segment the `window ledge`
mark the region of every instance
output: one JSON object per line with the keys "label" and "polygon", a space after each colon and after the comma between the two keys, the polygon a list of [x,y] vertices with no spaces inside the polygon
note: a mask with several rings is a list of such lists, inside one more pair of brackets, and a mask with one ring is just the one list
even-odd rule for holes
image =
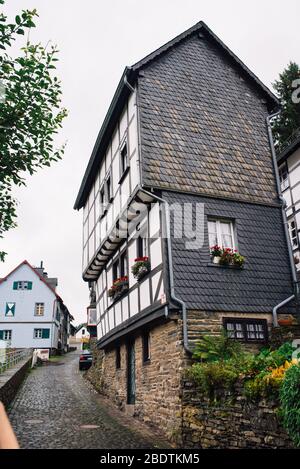
{"label": "window ledge", "polygon": [[245,268],[244,266],[228,265],[219,264],[215,264],[211,262],[206,265],[209,267],[220,268],[227,269],[240,270],[244,270]]}
{"label": "window ledge", "polygon": [[122,182],[125,178],[129,171],[130,167],[129,165],[128,165],[121,176],[119,180],[119,184],[123,183]]}

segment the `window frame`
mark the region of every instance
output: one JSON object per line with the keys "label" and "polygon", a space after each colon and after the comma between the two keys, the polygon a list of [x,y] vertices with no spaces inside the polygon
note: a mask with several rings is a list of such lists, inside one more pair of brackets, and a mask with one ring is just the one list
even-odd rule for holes
{"label": "window frame", "polygon": [[149,363],[151,360],[151,349],[150,332],[149,330],[145,330],[143,331],[142,340],[142,351],[143,363],[144,365]]}
{"label": "window frame", "polygon": [[[299,245],[298,230],[296,220],[295,218],[290,218],[292,219],[288,220],[288,228],[291,244],[293,250],[296,249],[298,249]],[[294,237],[292,235],[292,231],[294,231],[295,229],[296,236]],[[294,239],[296,240],[296,245],[294,245],[293,240]],[[291,225],[293,223],[294,223],[294,227],[292,230]]]}
{"label": "window frame", "polygon": [[[42,333],[43,329],[41,328],[34,328],[34,339],[42,339],[43,331]],[[38,331],[40,331],[41,335],[39,336],[35,333]]]}
{"label": "window frame", "polygon": [[[285,161],[278,169],[279,178],[280,182],[281,191],[283,192],[290,187],[289,174],[287,164]],[[284,179],[283,175],[285,172],[286,176]]]}
{"label": "window frame", "polygon": [[[34,316],[40,317],[44,316],[45,310],[45,303],[43,302],[36,302],[35,305]],[[43,305],[43,310],[42,314],[38,314],[37,309],[38,311],[38,305]]]}
{"label": "window frame", "polygon": [[[2,334],[3,340],[7,341],[11,341],[12,339],[12,331],[11,329],[9,330],[3,330],[3,336]],[[8,333],[9,333],[9,337],[8,338],[4,336]]]}
{"label": "window frame", "polygon": [[116,370],[120,370],[121,368],[121,348],[119,344],[116,348],[116,352],[115,361]]}
{"label": "window frame", "polygon": [[[252,318],[241,318],[223,317],[223,326],[226,332],[228,332],[227,325],[231,323],[234,324],[239,324],[242,326],[241,330],[243,333],[243,338],[232,337],[232,339],[249,344],[250,343],[254,343],[267,344],[269,339],[268,324],[266,319]],[[263,333],[264,337],[263,339],[256,338],[252,339],[248,337],[247,325],[261,325],[263,329]],[[236,331],[234,328],[234,334]]]}
{"label": "window frame", "polygon": [[[125,138],[122,143],[120,147],[120,152],[119,150],[120,158],[120,177],[119,184],[122,182],[129,169],[130,164],[129,160],[128,143],[127,138]],[[126,147],[126,161],[125,159],[126,164],[124,164],[124,161],[123,152]]]}
{"label": "window frame", "polygon": [[221,223],[228,224],[229,224],[230,228],[230,234],[232,241],[232,249],[234,250],[238,250],[236,231],[235,226],[235,222],[234,220],[229,218],[215,217],[208,217],[207,219],[208,237],[209,244],[209,248],[211,248],[213,244],[210,243],[210,239],[209,222],[215,222],[216,224],[216,229],[217,245],[221,247],[222,248],[227,248],[230,246],[224,246],[222,242],[222,238]]}
{"label": "window frame", "polygon": [[106,202],[106,211],[107,209],[107,205],[108,205],[113,201],[112,186],[112,177],[111,168],[105,179],[105,184]]}

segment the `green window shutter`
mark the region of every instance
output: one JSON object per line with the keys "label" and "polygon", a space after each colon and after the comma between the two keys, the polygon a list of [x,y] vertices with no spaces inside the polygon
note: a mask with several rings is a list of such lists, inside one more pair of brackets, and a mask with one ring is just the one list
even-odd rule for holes
{"label": "green window shutter", "polygon": [[42,338],[44,339],[48,339],[50,336],[50,329],[42,329]]}
{"label": "green window shutter", "polygon": [[3,340],[3,330],[0,330],[0,340]]}
{"label": "green window shutter", "polygon": [[28,290],[32,290],[32,282],[30,281],[28,281]]}
{"label": "green window shutter", "polygon": [[11,317],[15,316],[15,303],[11,302],[7,302],[6,305],[6,307],[5,316],[9,316]]}
{"label": "green window shutter", "polygon": [[13,283],[13,289],[16,290],[18,289],[18,282],[16,281],[14,282]]}

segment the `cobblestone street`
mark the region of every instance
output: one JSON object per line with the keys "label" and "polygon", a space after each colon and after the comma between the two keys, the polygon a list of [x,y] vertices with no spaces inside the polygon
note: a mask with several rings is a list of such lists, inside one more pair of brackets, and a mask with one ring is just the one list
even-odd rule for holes
{"label": "cobblestone street", "polygon": [[84,379],[78,369],[78,352],[73,352],[62,357],[61,361],[40,367],[30,372],[20,389],[10,409],[10,418],[22,448],[81,448],[107,449],[120,448],[143,448],[166,447],[163,441],[135,419],[125,416],[117,410],[112,410],[95,392]]}

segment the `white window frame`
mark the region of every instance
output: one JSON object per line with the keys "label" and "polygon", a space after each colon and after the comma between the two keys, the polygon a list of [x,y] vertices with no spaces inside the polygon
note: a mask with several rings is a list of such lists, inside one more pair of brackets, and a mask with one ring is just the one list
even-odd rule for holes
{"label": "white window frame", "polygon": [[46,305],[42,302],[38,302],[36,303],[35,304],[35,316],[44,316],[45,306]]}
{"label": "white window frame", "polygon": [[[286,163],[285,163],[279,167],[279,174],[281,189],[282,191],[286,190],[289,186],[289,176],[288,169]],[[286,177],[283,176],[286,175]]]}
{"label": "white window frame", "polygon": [[[293,219],[288,220],[288,226],[291,243],[293,249],[297,249],[299,245],[298,235],[298,231],[296,221],[293,217]],[[296,234],[296,236],[293,236],[291,232],[295,230]],[[292,223],[294,223],[294,228],[291,227]],[[295,244],[294,242],[295,240]]]}
{"label": "white window frame", "polygon": [[42,339],[42,329],[40,328],[35,328],[34,331],[34,338],[37,339]]}
{"label": "white window frame", "polygon": [[11,341],[12,337],[12,330],[3,330],[3,340],[7,341]]}
{"label": "white window frame", "polygon": [[[233,250],[237,249],[237,245],[235,237],[234,225],[232,220],[228,219],[217,218],[209,217],[208,220],[208,225],[210,221],[216,223],[216,227],[217,245],[222,248],[226,248],[230,246],[224,246],[222,242],[222,235],[221,224],[224,223],[228,224],[230,228],[230,234],[232,241],[232,248]],[[208,227],[208,237],[210,232],[209,231],[209,224]],[[209,245],[210,249],[213,246]],[[211,245],[210,241],[210,239],[209,242]]]}
{"label": "white window frame", "polygon": [[[125,138],[120,147],[120,176],[122,180],[122,177],[127,170],[129,166],[129,161],[128,144],[127,139]],[[122,153],[125,147],[126,147],[126,165],[123,164],[124,162],[123,158]]]}

